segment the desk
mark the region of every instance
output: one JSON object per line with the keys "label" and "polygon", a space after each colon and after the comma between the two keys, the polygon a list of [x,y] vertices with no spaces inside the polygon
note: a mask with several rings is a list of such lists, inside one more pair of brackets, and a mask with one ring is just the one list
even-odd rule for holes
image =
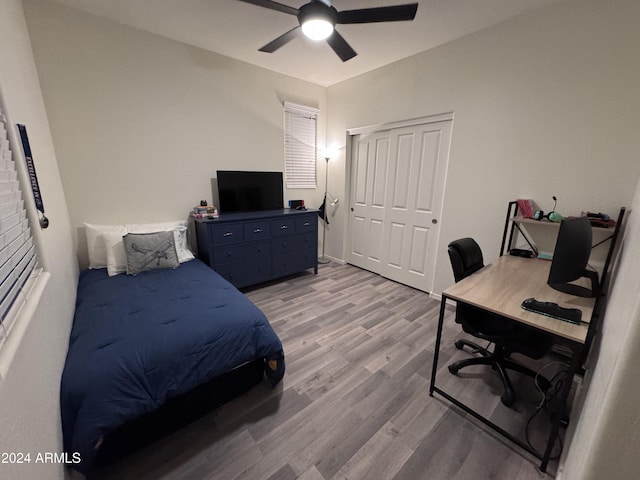
{"label": "desk", "polygon": [[[584,348],[590,335],[589,331],[596,307],[596,299],[578,297],[557,291],[546,285],[551,262],[541,260],[507,256],[501,256],[494,262],[446,289],[442,294],[430,388],[430,395],[436,392],[541,460],[540,470],[545,472],[560,425],[560,414],[553,423],[544,454],[541,455],[521,440],[515,437],[436,386],[436,377],[445,308],[447,299],[471,305],[497,314],[509,319],[552,334],[558,340],[568,345],[573,352],[569,371],[570,379],[579,370]],[[561,306],[581,309],[584,323],[577,325],[523,310],[520,305],[523,300],[532,296],[541,301],[549,301],[557,303]],[[565,406],[572,382],[565,382],[560,397]]]}

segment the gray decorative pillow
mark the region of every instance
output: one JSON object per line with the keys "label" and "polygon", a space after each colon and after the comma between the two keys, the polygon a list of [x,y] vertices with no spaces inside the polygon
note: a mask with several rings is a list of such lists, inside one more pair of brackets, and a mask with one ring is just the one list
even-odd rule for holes
{"label": "gray decorative pillow", "polygon": [[176,268],[180,265],[177,255],[174,235],[172,231],[140,234],[128,234],[123,237],[123,241],[125,249],[126,257],[127,274],[133,275],[150,270]]}

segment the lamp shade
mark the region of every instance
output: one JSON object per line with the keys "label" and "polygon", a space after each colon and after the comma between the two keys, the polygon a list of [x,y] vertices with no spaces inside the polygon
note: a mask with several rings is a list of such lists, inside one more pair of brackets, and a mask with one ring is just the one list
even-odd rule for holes
{"label": "lamp shade", "polygon": [[326,39],[333,33],[337,18],[337,13],[335,9],[322,2],[311,2],[299,8],[298,18],[303,34],[309,38],[317,41]]}
{"label": "lamp shade", "polygon": [[323,40],[327,38],[333,33],[334,27],[330,22],[324,19],[320,18],[314,18],[305,21],[301,27],[304,34],[309,38],[313,40],[318,41]]}
{"label": "lamp shade", "polygon": [[330,160],[336,158],[337,154],[337,148],[333,147],[328,147],[326,148],[320,152],[322,156],[323,159]]}

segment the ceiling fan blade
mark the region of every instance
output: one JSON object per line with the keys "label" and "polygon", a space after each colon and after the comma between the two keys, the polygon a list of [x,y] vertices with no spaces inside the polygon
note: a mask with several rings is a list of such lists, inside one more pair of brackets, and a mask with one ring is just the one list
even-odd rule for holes
{"label": "ceiling fan blade", "polygon": [[408,21],[414,19],[417,11],[418,5],[417,3],[392,6],[340,11],[337,15],[337,24],[372,23],[377,22]]}
{"label": "ceiling fan blade", "polygon": [[334,30],[330,37],[328,37],[326,41],[343,62],[345,62],[357,55],[355,51],[338,32]]}
{"label": "ceiling fan blade", "polygon": [[299,10],[293,7],[269,0],[237,0],[247,3],[288,14],[294,15],[298,16]]}
{"label": "ceiling fan blade", "polygon": [[300,32],[300,26],[297,26],[292,29],[277,38],[259,49],[259,51],[270,53],[272,53],[286,44],[292,40],[297,37]]}

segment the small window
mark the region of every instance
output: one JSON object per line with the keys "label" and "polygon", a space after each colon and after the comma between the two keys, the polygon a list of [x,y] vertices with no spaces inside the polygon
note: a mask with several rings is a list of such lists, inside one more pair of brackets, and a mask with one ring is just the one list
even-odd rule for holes
{"label": "small window", "polygon": [[286,188],[291,189],[316,189],[317,126],[317,117],[319,112],[317,109],[285,102],[284,115],[285,180]]}
{"label": "small window", "polygon": [[31,291],[41,270],[38,264],[35,248],[26,212],[15,165],[9,142],[7,129],[10,128],[0,106],[0,353],[2,351],[10,337],[13,328],[30,296]]}

